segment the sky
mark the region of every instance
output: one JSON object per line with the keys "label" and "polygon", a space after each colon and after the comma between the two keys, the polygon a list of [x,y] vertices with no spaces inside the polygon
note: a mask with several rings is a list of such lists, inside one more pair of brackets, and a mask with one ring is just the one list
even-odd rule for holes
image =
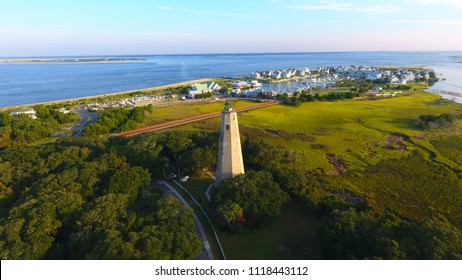
{"label": "sky", "polygon": [[365,0],[361,1],[313,0],[244,0],[230,1],[208,0],[123,0],[40,0],[1,0],[0,33],[0,57],[82,55],[188,54],[219,53],[288,52],[396,51],[462,50],[462,0]]}

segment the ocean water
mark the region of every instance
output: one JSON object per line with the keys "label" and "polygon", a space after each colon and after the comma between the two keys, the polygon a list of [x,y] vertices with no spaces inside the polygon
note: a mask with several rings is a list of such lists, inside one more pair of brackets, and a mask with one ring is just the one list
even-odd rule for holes
{"label": "ocean water", "polygon": [[[104,94],[109,93],[157,86],[180,82],[204,77],[211,78],[226,76],[231,77],[242,75],[248,75],[257,70],[270,70],[305,67],[314,68],[322,66],[360,65],[383,66],[429,66],[442,75],[447,80],[437,84],[435,88],[462,92],[462,51],[458,52],[350,52],[328,53],[280,53],[258,54],[217,54],[195,55],[156,55],[134,56],[145,60],[125,62],[97,63],[0,63],[0,107],[58,100]],[[77,57],[59,57],[63,58],[79,58]]]}

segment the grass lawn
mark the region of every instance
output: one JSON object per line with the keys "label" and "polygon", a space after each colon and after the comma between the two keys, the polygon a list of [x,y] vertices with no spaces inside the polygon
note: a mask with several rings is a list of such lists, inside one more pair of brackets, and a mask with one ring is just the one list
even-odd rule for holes
{"label": "grass lawn", "polygon": [[205,193],[207,189],[214,181],[213,179],[207,176],[203,176],[205,177],[195,178],[191,178],[186,182],[182,183],[182,184],[195,198],[201,205],[203,208],[207,208],[209,206],[209,202],[206,196],[205,197]]}
{"label": "grass lawn", "polygon": [[[315,102],[305,103],[298,107],[287,106],[283,105],[272,106],[239,114],[240,133],[244,136],[252,136],[263,137],[276,145],[286,147],[299,155],[302,167],[308,170],[319,170],[323,172],[335,169],[326,157],[327,153],[339,156],[348,169],[362,171],[369,165],[374,165],[383,160],[387,159],[400,158],[407,155],[414,150],[424,147],[430,152],[438,155],[437,160],[446,161],[431,144],[430,140],[434,139],[435,132],[421,130],[413,123],[419,116],[425,114],[432,114],[436,115],[447,113],[462,114],[462,105],[449,101],[441,100],[438,95],[421,92],[413,94],[391,98],[372,100],[346,100],[335,102]],[[179,127],[183,130],[200,130],[219,131],[219,119],[213,119]],[[462,126],[462,120],[458,120],[458,128],[443,134],[454,133],[459,133]],[[410,139],[392,139],[395,134],[403,136]]]}
{"label": "grass lawn", "polygon": [[298,203],[293,202],[282,214],[281,216],[270,225],[259,229],[251,230],[247,230],[241,233],[230,233],[220,232],[219,237],[226,253],[227,259],[253,259],[257,260],[262,259],[319,259],[319,245],[315,237],[315,233],[321,220],[320,217],[303,214],[302,206]]}
{"label": "grass lawn", "polygon": [[[140,127],[157,124],[169,121],[210,113],[222,111],[224,107],[225,99],[219,100],[211,100],[195,102],[189,102],[179,103],[172,105],[161,107],[155,107],[154,112],[147,117],[144,123],[141,124]],[[255,102],[248,100],[241,100],[231,99],[230,102],[233,108],[238,108],[248,106],[255,104]]]}
{"label": "grass lawn", "polygon": [[462,165],[462,136],[453,136],[455,137],[451,137],[440,139],[432,140],[431,143],[439,152],[447,158],[460,165]]}

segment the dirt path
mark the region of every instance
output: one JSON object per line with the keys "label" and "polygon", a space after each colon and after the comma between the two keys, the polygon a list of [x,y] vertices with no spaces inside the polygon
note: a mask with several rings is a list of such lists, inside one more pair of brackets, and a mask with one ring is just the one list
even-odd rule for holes
{"label": "dirt path", "polygon": [[[205,114],[198,116],[177,120],[155,125],[145,127],[133,130],[119,133],[112,136],[117,136],[128,137],[148,132],[152,132],[166,129],[182,125],[204,120],[221,116],[221,112],[215,112],[213,113]],[[238,112],[243,112],[251,110],[265,107],[273,105],[278,104],[277,102],[263,102],[258,104],[240,108],[234,110]]]}

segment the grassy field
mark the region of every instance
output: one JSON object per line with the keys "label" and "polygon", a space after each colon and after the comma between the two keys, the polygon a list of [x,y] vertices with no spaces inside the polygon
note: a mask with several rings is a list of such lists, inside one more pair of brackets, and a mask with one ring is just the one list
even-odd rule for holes
{"label": "grassy field", "polygon": [[[188,102],[182,103],[178,103],[174,105],[166,106],[159,106],[154,108],[154,113],[148,116],[145,122],[140,126],[145,126],[152,125],[184,118],[191,117],[214,112],[218,112],[223,110],[224,104],[226,100],[215,100],[211,101]],[[255,104],[255,102],[244,100],[231,99],[230,102],[233,108],[238,108],[247,106]]]}
{"label": "grassy field", "polygon": [[247,230],[241,233],[227,233],[221,232],[219,237],[226,253],[228,259],[252,259],[256,260],[273,259],[319,259],[319,253],[320,247],[315,237],[316,230],[320,222],[321,218],[316,216],[305,215],[301,209],[302,206],[296,203],[292,203],[282,214],[279,218],[270,225],[257,230]]}
{"label": "grassy field", "polygon": [[[294,152],[299,157],[299,167],[320,174],[326,191],[346,193],[364,198],[370,205],[389,209],[403,217],[418,221],[434,215],[444,215],[456,226],[462,227],[462,150],[462,120],[457,118],[455,127],[443,130],[423,130],[414,124],[419,115],[462,114],[462,105],[442,99],[437,95],[417,91],[417,92],[391,98],[346,100],[335,102],[317,102],[305,103],[298,107],[278,105],[242,113],[238,116],[241,136],[255,136]],[[270,226],[254,231],[246,231],[239,234],[219,233],[229,259],[267,259],[314,258],[318,257],[316,241],[312,233],[318,226],[320,219],[305,215],[293,204]],[[176,128],[181,130],[218,131],[220,123],[218,118],[183,126]],[[208,104],[190,108],[190,113],[208,112],[216,106],[219,111],[222,104]],[[158,120],[164,118],[172,108],[166,108],[163,116],[158,116]],[[234,106],[246,106],[244,100]]]}
{"label": "grassy field", "polygon": [[191,178],[186,182],[182,183],[182,184],[195,198],[201,205],[203,208],[207,208],[209,204],[207,197],[206,198],[205,193],[207,189],[214,181],[212,178],[208,177],[201,177],[199,178]]}
{"label": "grassy field", "polygon": [[[298,107],[294,107],[282,105],[264,108],[239,114],[240,131],[242,135],[264,137],[275,144],[289,148],[300,155],[302,167],[308,170],[331,171],[335,168],[325,155],[332,154],[340,157],[344,165],[350,170],[364,171],[367,166],[374,165],[383,160],[403,157],[416,149],[420,150],[424,148],[427,152],[436,154],[437,160],[448,163],[448,159],[431,144],[432,140],[447,136],[460,134],[461,120],[458,120],[458,127],[448,131],[423,131],[414,125],[414,121],[422,114],[437,114],[447,113],[462,114],[462,105],[450,101],[440,100],[438,95],[423,93],[416,93],[411,95],[377,100],[347,100],[335,102],[317,102],[305,103]],[[204,130],[219,131],[219,119],[214,119],[181,127],[180,130]],[[461,168],[457,163],[456,168]]]}

